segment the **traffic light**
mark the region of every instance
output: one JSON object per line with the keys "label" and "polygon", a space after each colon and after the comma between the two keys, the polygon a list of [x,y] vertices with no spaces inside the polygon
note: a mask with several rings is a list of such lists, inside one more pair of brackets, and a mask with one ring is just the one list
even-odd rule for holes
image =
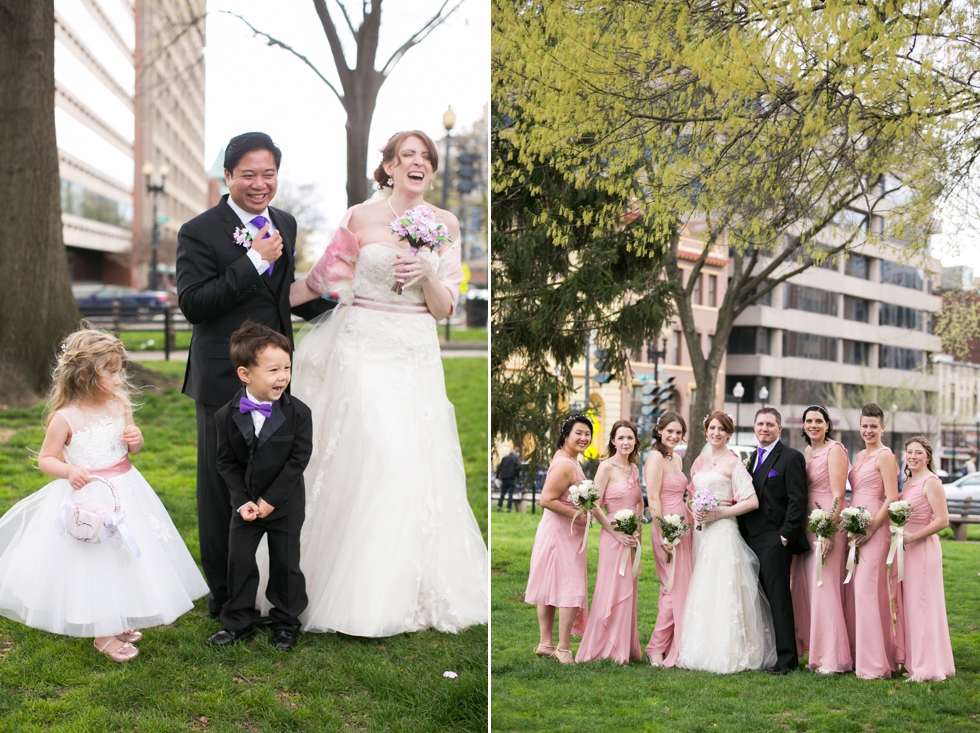
{"label": "traffic light", "polygon": [[602,348],[596,348],[594,352],[596,373],[593,380],[597,383],[604,384],[610,382],[612,378],[612,374],[606,370],[608,366],[608,349]]}
{"label": "traffic light", "polygon": [[454,170],[456,180],[455,185],[458,191],[462,194],[468,193],[477,189],[478,185],[476,179],[480,171],[477,165],[479,157],[476,153],[463,152],[456,157],[459,164]]}

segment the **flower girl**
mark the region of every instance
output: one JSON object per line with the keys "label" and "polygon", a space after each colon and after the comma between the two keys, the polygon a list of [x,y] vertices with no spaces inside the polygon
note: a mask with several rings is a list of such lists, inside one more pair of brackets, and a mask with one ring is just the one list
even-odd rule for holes
{"label": "flower girl", "polygon": [[96,649],[118,663],[132,660],[139,652],[133,644],[143,636],[137,629],[167,624],[193,607],[193,600],[207,594],[207,586],[158,497],[128,459],[143,447],[143,437],[133,418],[124,372],[126,354],[119,339],[96,330],[80,330],[67,338],[55,369],[49,403],[50,415],[37,466],[56,480],[16,504],[0,520],[0,614],[41,630],[76,637],[94,637]]}

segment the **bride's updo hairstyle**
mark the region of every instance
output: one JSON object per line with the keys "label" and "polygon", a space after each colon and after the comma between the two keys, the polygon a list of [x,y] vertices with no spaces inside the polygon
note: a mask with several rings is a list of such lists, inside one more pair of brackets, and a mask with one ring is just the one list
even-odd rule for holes
{"label": "bride's updo hairstyle", "polygon": [[675,422],[679,423],[682,429],[682,437],[686,436],[687,428],[686,423],[681,415],[674,411],[670,411],[663,414],[651,431],[651,438],[653,442],[651,447],[661,453],[665,459],[669,458],[670,451],[662,440],[662,433],[671,423]]}
{"label": "bride's updo hairstyle", "polygon": [[723,411],[717,410],[708,415],[704,420],[703,424],[705,435],[712,420],[718,420],[725,432],[730,436],[734,434],[735,429],[732,417]]}
{"label": "bride's updo hairstyle", "polygon": [[805,422],[807,414],[812,411],[816,411],[820,413],[824,419],[827,425],[825,436],[825,440],[832,440],[832,422],[828,411],[823,405],[811,405],[803,411],[802,421],[804,426],[802,430],[802,434],[807,444],[812,445],[811,440],[806,431],[805,426]]}
{"label": "bride's updo hairstyle", "polygon": [[126,365],[126,353],[121,341],[112,334],[92,329],[83,329],[70,334],[62,344],[52,376],[52,386],[48,396],[49,410],[49,419],[59,410],[73,403],[101,404],[114,400],[128,405],[131,388],[124,375],[122,384],[117,391],[106,390],[101,377],[116,368],[124,369]]}
{"label": "bride's updo hairstyle", "polygon": [[[904,442],[904,448],[907,450],[910,444],[916,443],[921,444],[927,455],[927,467],[930,472],[935,473],[936,471],[933,455],[933,448],[930,442],[924,436],[914,436]],[[904,472],[908,479],[911,479],[912,473],[906,464]]]}
{"label": "bride's updo hairstyle", "polygon": [[395,133],[387,142],[382,151],[382,162],[375,170],[373,177],[379,189],[392,188],[392,184],[388,184],[389,176],[384,167],[385,163],[397,164],[396,156],[401,143],[409,137],[414,136],[422,140],[428,150],[429,158],[433,172],[437,171],[439,159],[436,145],[426,133],[419,130],[411,130]]}
{"label": "bride's updo hairstyle", "polygon": [[612,457],[617,453],[617,449],[614,443],[615,436],[620,428],[626,428],[632,431],[634,439],[634,448],[628,456],[628,462],[634,464],[638,462],[640,445],[639,447],[639,441],[638,428],[633,422],[623,419],[614,423],[610,431],[608,444],[606,448],[606,458]]}
{"label": "bride's updo hairstyle", "polygon": [[561,426],[557,445],[557,449],[563,448],[573,428],[576,423],[581,423],[587,426],[590,432],[594,431],[593,424],[591,420],[584,414],[578,413],[569,416],[564,420]]}

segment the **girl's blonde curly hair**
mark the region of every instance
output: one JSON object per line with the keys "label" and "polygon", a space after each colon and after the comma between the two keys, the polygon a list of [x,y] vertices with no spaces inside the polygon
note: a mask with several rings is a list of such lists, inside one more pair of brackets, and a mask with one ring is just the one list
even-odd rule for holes
{"label": "girl's blonde curly hair", "polygon": [[124,370],[127,363],[127,356],[122,342],[112,334],[88,328],[71,333],[62,344],[52,376],[52,386],[48,396],[48,421],[59,410],[73,403],[99,404],[116,401],[126,406],[132,405],[131,396],[134,391],[123,370],[121,386],[116,389],[106,389],[101,376],[117,368]]}

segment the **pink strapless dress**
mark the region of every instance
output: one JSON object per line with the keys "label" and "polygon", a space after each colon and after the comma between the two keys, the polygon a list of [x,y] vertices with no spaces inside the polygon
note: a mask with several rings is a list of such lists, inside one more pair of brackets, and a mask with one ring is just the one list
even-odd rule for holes
{"label": "pink strapless dress", "polygon": [[[887,520],[869,540],[860,546],[859,561],[856,566],[850,583],[844,589],[850,588],[853,605],[845,604],[848,628],[851,632],[856,676],[865,679],[888,678],[895,669],[894,634],[891,612],[886,563],[890,539],[889,526]],[[849,476],[852,492],[850,506],[865,507],[874,518],[881,509],[885,496],[883,478],[874,465],[882,451],[889,450],[883,447],[865,457],[863,462],[851,469]]]}
{"label": "pink strapless dress", "polygon": [[[798,557],[793,578],[793,606],[800,654],[809,651],[808,667],[826,672],[846,672],[854,669],[842,600],[842,585],[847,545],[844,535],[838,534],[822,568],[822,585],[816,586],[815,563],[821,561],[814,548]],[[819,503],[824,510],[831,511],[833,497],[830,485],[828,459],[833,441],[812,457],[807,466],[808,492],[808,514]],[[811,548],[815,543],[816,537],[807,531]]]}
{"label": "pink strapless dress", "polygon": [[[904,580],[899,584],[893,572],[892,585],[895,598],[897,624],[895,657],[897,663],[903,663],[911,678],[916,681],[943,680],[956,674],[947,620],[944,591],[941,542],[935,534],[906,547],[904,561]],[[913,515],[905,527],[906,532],[918,531],[931,522],[934,516],[931,506],[922,491],[925,480],[934,474],[928,473],[922,478],[906,484],[900,498],[912,504]]]}
{"label": "pink strapless dress", "polygon": [[[657,573],[660,583],[657,617],[655,627],[645,651],[648,656],[659,654],[664,656],[663,666],[672,668],[677,660],[684,606],[692,572],[692,534],[686,535],[675,548],[671,564],[666,563],[667,554],[655,530],[650,528]],[[660,495],[662,515],[678,514],[694,527],[694,520],[684,500],[684,494],[687,487],[687,478],[682,474],[677,475],[663,474]],[[673,588],[668,592],[665,587],[672,566],[674,571]]]}
{"label": "pink strapless dress", "polygon": [[[530,604],[579,609],[573,627],[572,635],[581,635],[587,626],[588,609],[587,552],[579,553],[586,527],[584,523],[576,522],[573,528],[571,520],[543,508],[542,518],[538,526],[532,551],[525,601]],[[570,471],[580,481],[586,478],[579,465],[569,459],[558,458],[552,463],[548,471],[549,475],[553,470]],[[560,497],[561,502],[571,508],[576,509],[567,490]]]}
{"label": "pink strapless dress", "polygon": [[[627,560],[625,574],[621,576],[619,570],[623,554],[630,551],[604,529],[600,533],[597,575],[587,626],[575,658],[577,663],[599,659],[611,659],[622,664],[642,659],[637,627],[637,597],[638,577],[632,577],[631,561]],[[642,500],[637,468],[633,465],[629,482],[609,483],[603,497],[605,511],[610,518],[618,511],[625,509],[635,509]]]}

